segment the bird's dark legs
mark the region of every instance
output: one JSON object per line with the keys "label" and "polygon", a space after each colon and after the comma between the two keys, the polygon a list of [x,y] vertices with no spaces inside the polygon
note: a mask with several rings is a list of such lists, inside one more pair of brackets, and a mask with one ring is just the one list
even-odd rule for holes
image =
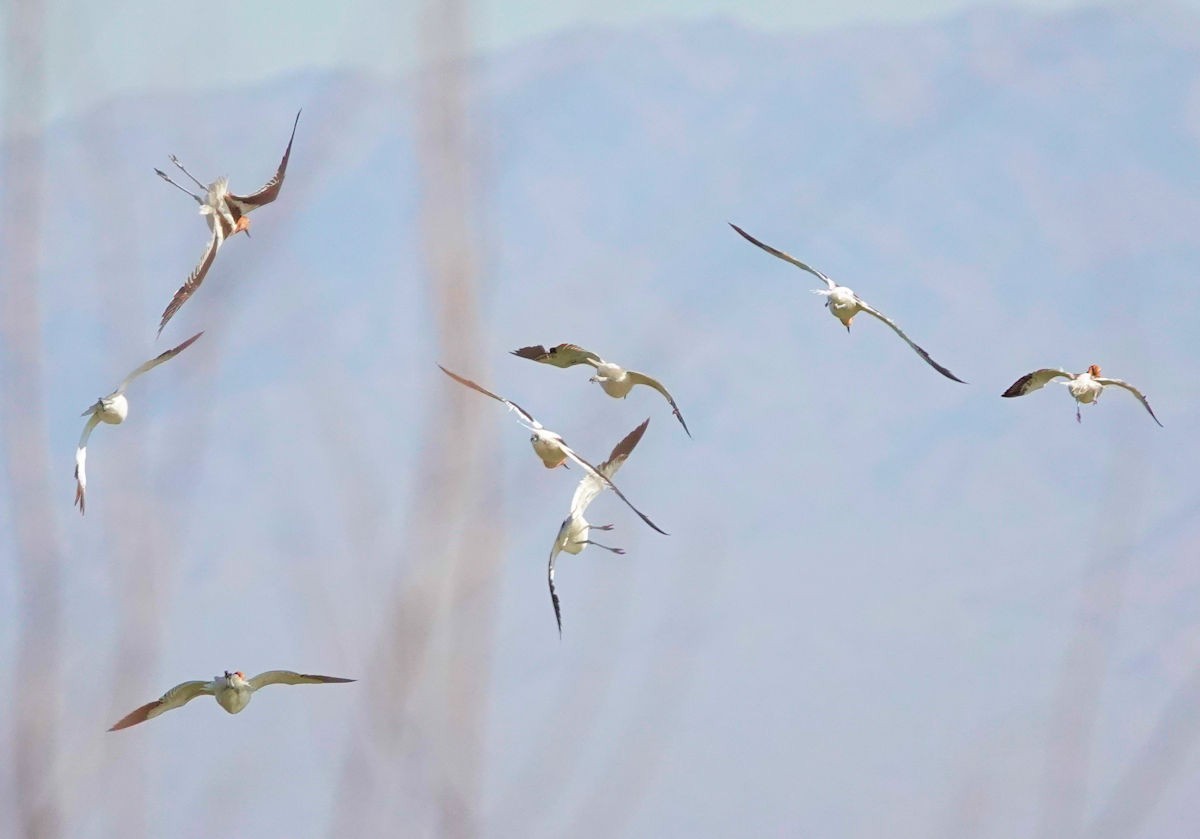
{"label": "bird's dark legs", "polygon": [[157,169],[153,170],[164,180],[191,197],[198,203],[202,205],[204,204],[203,198],[191,192],[174,181],[161,170]]}
{"label": "bird's dark legs", "polygon": [[175,155],[171,155],[170,158],[173,164],[178,168],[199,187],[207,191],[208,187],[192,175],[181,163]]}

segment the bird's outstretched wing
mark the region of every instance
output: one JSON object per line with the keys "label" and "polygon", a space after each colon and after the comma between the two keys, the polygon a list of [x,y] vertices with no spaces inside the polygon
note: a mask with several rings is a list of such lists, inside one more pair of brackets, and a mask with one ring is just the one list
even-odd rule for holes
{"label": "bird's outstretched wing", "polygon": [[116,393],[123,393],[131,382],[139,376],[176,356],[197,340],[204,333],[201,331],[175,347],[165,351],[154,358],[138,367],[125,378],[118,387]]}
{"label": "bird's outstretched wing", "polygon": [[296,672],[284,670],[274,670],[261,673],[248,680],[253,689],[257,690],[268,685],[277,684],[297,685],[304,684],[348,683],[357,680],[347,678],[318,675],[301,674]]}
{"label": "bird's outstretched wing", "polygon": [[1025,375],[1016,380],[1008,389],[1002,393],[1002,397],[1010,398],[1022,396],[1041,388],[1054,379],[1059,378],[1074,379],[1076,376],[1061,369],[1043,368]]}
{"label": "bird's outstretched wing", "polygon": [[651,528],[663,535],[670,535],[658,526],[646,515],[636,508],[615,484],[610,477],[582,458],[560,438],[559,443],[565,455],[574,461],[586,472],[598,480],[602,480],[613,492]]}
{"label": "bird's outstretched wing", "polygon": [[736,225],[730,223],[731,227],[745,239],[770,254],[814,275],[825,283],[828,289],[833,289],[837,285],[827,275],[786,253],[763,243],[744,231]]}
{"label": "bird's outstretched wing", "polygon": [[201,681],[189,681],[178,685],[166,692],[163,696],[132,711],[111,727],[109,731],[121,730],[153,718],[167,711],[180,707],[200,695],[213,695],[214,691],[211,682]]}
{"label": "bird's outstretched wing", "polygon": [[81,515],[85,515],[86,499],[86,447],[90,435],[100,421],[97,411],[99,407],[99,402],[84,415],[90,414],[89,420],[85,425],[78,444],[75,459],[76,463],[74,476],[76,481],[75,504],[79,508]]}
{"label": "bird's outstretched wing", "polygon": [[281,189],[285,176],[297,126],[301,111],[297,111],[290,139],[280,163],[273,177],[259,190],[249,195],[244,196],[228,193],[226,199],[237,206],[239,211],[244,214],[256,208],[272,202],[276,199]]}
{"label": "bird's outstretched wing", "polygon": [[861,310],[885,323],[915,351],[928,364],[944,376],[959,383],[967,383],[955,375],[948,369],[932,359],[928,352],[911,340],[896,323],[868,304],[856,295],[856,300]]}
{"label": "bird's outstretched wing", "polygon": [[[597,471],[603,476],[611,479],[622,465],[639,442],[648,426],[649,418],[622,439],[613,449],[608,459],[599,465]],[[587,507],[606,485],[599,478],[586,472],[574,492],[570,508],[571,517],[582,516]]]}
{"label": "bird's outstretched wing", "polygon": [[1146,397],[1137,388],[1122,380],[1104,377],[1106,378],[1096,378],[1097,382],[1106,386],[1110,385],[1122,388],[1133,394],[1141,403],[1160,427],[1163,427],[1161,422],[1157,418],[1152,409]]}
{"label": "bird's outstretched wing", "polygon": [[222,223],[216,222],[212,225],[213,234],[200,261],[183,284],[177,291],[168,305],[163,312],[158,330],[159,335],[167,323],[200,286],[214,261],[218,251],[225,238]]}
{"label": "bird's outstretched wing", "polygon": [[548,584],[559,634],[561,640],[562,634],[562,627],[560,601],[555,588],[555,563],[557,555],[561,552],[563,538],[571,523],[573,516],[569,516],[562,522],[548,561]]}
{"label": "bird's outstretched wing", "polygon": [[540,345],[534,345],[520,348],[510,352],[516,356],[562,368],[566,368],[582,364],[588,364],[594,367],[601,361],[599,356],[576,345],[568,343],[563,343],[548,349]]}
{"label": "bird's outstretched wing", "polygon": [[530,413],[515,403],[500,396],[486,389],[474,382],[448,370],[439,364],[439,368],[447,375],[459,383],[496,400],[504,404],[513,411],[532,428],[537,429],[544,428]]}
{"label": "bird's outstretched wing", "polygon": [[689,437],[691,437],[690,431],[687,426],[675,401],[665,387],[657,380],[645,374],[635,371],[630,370],[626,372],[628,376],[635,384],[644,384],[658,391],[669,403],[675,416]]}

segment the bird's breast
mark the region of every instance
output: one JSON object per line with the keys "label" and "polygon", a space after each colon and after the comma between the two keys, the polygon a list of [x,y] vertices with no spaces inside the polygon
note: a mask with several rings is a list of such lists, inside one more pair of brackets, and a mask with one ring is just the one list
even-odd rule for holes
{"label": "bird's breast", "polygon": [[604,392],[610,396],[617,398],[622,398],[626,396],[633,387],[633,383],[625,375],[620,378],[599,378],[598,381]]}
{"label": "bird's breast", "polygon": [[560,465],[566,460],[566,456],[557,440],[547,435],[535,435],[531,440],[531,444],[535,452],[547,468],[554,468]]}
{"label": "bird's breast", "polygon": [[128,404],[124,395],[119,394],[101,402],[101,408],[97,413],[101,421],[110,424],[120,424],[127,417],[128,411]]}
{"label": "bird's breast", "polygon": [[239,690],[228,687],[217,692],[215,698],[222,708],[231,714],[235,714],[244,709],[249,702],[252,695],[251,690]]}
{"label": "bird's breast", "polygon": [[1089,404],[1095,401],[1102,390],[1102,386],[1098,383],[1089,379],[1076,379],[1069,384],[1069,389],[1073,397],[1078,401],[1085,404]]}

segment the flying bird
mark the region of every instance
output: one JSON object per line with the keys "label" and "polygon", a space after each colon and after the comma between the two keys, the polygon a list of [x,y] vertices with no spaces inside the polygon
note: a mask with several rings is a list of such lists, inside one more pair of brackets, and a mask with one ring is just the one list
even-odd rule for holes
{"label": "flying bird", "polygon": [[75,472],[76,486],[75,503],[79,508],[81,515],[85,513],[86,497],[86,449],[88,440],[92,432],[100,422],[117,425],[126,419],[128,411],[128,404],[125,392],[129,384],[139,376],[179,354],[199,338],[204,332],[200,332],[175,347],[164,352],[132,371],[111,394],[100,398],[81,415],[89,418],[83,430],[77,447]]}
{"label": "flying bird", "polygon": [[[555,563],[557,555],[562,551],[577,555],[589,544],[616,554],[625,554],[624,549],[606,546],[590,540],[591,530],[612,531],[613,525],[590,525],[584,517],[585,510],[606,485],[590,473],[585,473],[573,495],[568,516],[561,524],[548,561],[548,582],[560,638],[562,634],[560,602],[555,587]],[[648,418],[615,446],[607,460],[600,464],[597,471],[606,478],[610,479],[622,465],[641,439],[649,423]]]}
{"label": "flying bird", "polygon": [[817,277],[826,285],[825,289],[812,290],[814,294],[818,294],[826,297],[825,307],[849,330],[852,320],[857,313],[864,312],[878,319],[889,327],[932,367],[946,377],[957,382],[965,383],[948,369],[932,359],[928,352],[911,340],[895,322],[866,303],[852,289],[837,284],[826,275],[801,261],[756,239],[737,226],[730,223],[731,227],[744,238],[761,249]]}
{"label": "flying bird", "polygon": [[563,343],[548,349],[540,345],[527,346],[510,352],[515,356],[562,368],[585,364],[595,368],[596,374],[588,380],[599,384],[606,394],[615,398],[625,398],[636,384],[646,385],[658,391],[669,403],[675,416],[690,438],[690,433],[678,407],[672,396],[660,382],[646,374],[624,368],[614,363],[604,361],[598,355],[573,344]]}
{"label": "flying bird", "polygon": [[240,232],[249,233],[250,220],[248,214],[257,208],[273,202],[277,198],[282,187],[300,114],[298,110],[287,148],[274,175],[260,190],[248,195],[240,195],[229,191],[227,177],[221,177],[206,186],[193,176],[175,156],[171,155],[171,162],[204,192],[204,196],[192,192],[172,179],[164,172],[156,168],[155,172],[164,180],[191,196],[199,205],[199,213],[205,217],[211,232],[211,238],[198,264],[165,309],[158,329],[159,335],[168,322],[202,283],[215,258],[217,252],[226,239]]}
{"label": "flying bird", "polygon": [[1137,398],[1158,425],[1162,428],[1162,424],[1157,418],[1144,394],[1139,390],[1125,381],[1101,376],[1101,368],[1093,363],[1085,372],[1075,374],[1059,369],[1044,368],[1024,375],[1011,385],[1001,396],[1008,398],[1022,396],[1041,388],[1054,379],[1063,378],[1067,380],[1059,383],[1066,385],[1071,395],[1076,401],[1076,414],[1077,422],[1081,422],[1080,404],[1095,404],[1106,386],[1115,386],[1127,390]]}
{"label": "flying bird", "polygon": [[231,714],[239,713],[247,706],[254,692],[266,686],[276,684],[298,685],[304,684],[347,683],[357,680],[330,676],[302,674],[285,670],[274,670],[261,673],[247,680],[241,671],[225,671],[223,676],[214,677],[211,681],[188,681],[175,686],[158,699],[141,706],[128,714],[112,726],[109,731],[121,730],[146,721],[183,705],[202,695],[212,695],[224,710]]}
{"label": "flying bird", "polygon": [[564,465],[568,459],[576,463],[586,472],[609,487],[649,526],[663,535],[669,535],[655,524],[652,520],[634,506],[613,482],[575,452],[560,435],[547,429],[528,412],[513,402],[495,394],[472,381],[456,374],[438,365],[445,374],[461,384],[504,404],[516,414],[519,422],[532,432],[530,441],[535,452],[547,468],[554,468]]}

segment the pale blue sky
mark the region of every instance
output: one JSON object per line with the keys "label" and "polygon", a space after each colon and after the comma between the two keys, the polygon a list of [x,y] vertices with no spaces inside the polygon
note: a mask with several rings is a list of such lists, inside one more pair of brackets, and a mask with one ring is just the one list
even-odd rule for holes
{"label": "pale blue sky", "polygon": [[[1083,836],[1064,820],[1113,825],[1104,839],[1191,839],[1200,781],[1200,722],[1172,710],[1200,705],[1200,490],[1197,239],[1190,223],[1200,209],[1200,16],[1138,5],[1042,20],[1014,11],[888,29],[886,23],[980,7],[972,2],[665,3],[497,4],[473,22],[481,48],[502,51],[481,62],[471,238],[438,223],[439,155],[428,140],[429,98],[328,67],[396,76],[419,51],[415,5],[227,2],[163,6],[128,0],[97,12],[56,6],[47,45],[56,124],[41,147],[42,211],[0,200],[10,231],[34,229],[41,324],[50,532],[61,542],[59,677],[18,671],[25,643],[38,652],[16,557],[0,542],[0,679],[27,689],[0,693],[0,753],[12,756],[13,708],[38,705],[57,741],[25,801],[58,798],[70,839],[210,836],[215,823],[244,836],[436,836],[441,811],[460,797],[484,838],[777,836],[888,839]],[[564,637],[556,636],[544,565],[579,472],[543,469],[502,407],[456,386],[436,369],[457,348],[471,359],[460,370],[523,404],[594,459],[649,415],[648,433],[618,481],[672,536],[653,534],[606,492],[591,510],[626,554],[559,557]],[[199,175],[254,186],[271,173],[298,107],[304,110],[281,200],[255,214],[254,238],[228,242],[201,290],[156,343],[157,317],[208,241],[194,204],[152,174],[176,152]],[[274,690],[231,718],[208,699],[119,735],[104,729],[181,680],[277,666],[358,678],[354,685]],[[571,340],[653,373],[669,386],[696,437],[689,440],[653,391],[608,400],[578,371],[550,370],[509,356],[518,345]],[[740,240],[729,220],[854,286],[971,385],[946,382],[874,320],[843,331],[811,293],[817,281]],[[202,328],[203,341],[132,388],[130,420],[91,438],[87,518],[70,506],[81,411],[136,364]],[[999,395],[1020,374],[1044,366],[1092,364],[1144,388],[1165,428],[1119,391],[1076,418],[1062,386],[1012,401]],[[440,338],[433,325],[432,258],[463,253],[478,266],[478,352]],[[438,406],[462,404],[489,434],[466,464],[430,443]],[[0,835],[12,835],[18,785],[11,760],[0,761]],[[15,483],[0,479],[0,534],[14,534]],[[624,29],[533,41],[571,25],[617,23]],[[0,290],[24,263],[0,248]],[[710,25],[636,24],[687,15]],[[478,488],[449,501],[444,479]]]}
{"label": "pale blue sky", "polygon": [[[314,0],[214,0],[165,13],[160,4],[146,0],[120,0],[103,4],[49,3],[49,86],[44,116],[50,119],[88,107],[112,96],[138,91],[233,86],[303,70],[348,66],[389,76],[404,71],[417,51],[414,36],[419,5],[412,0],[394,5],[365,2],[327,3]],[[583,25],[624,25],[658,17],[677,19],[725,15],[766,30],[814,30],[860,24],[914,21],[987,6],[1017,6],[1047,12],[1096,3],[1077,0],[815,0],[801,4],[785,0],[610,0],[525,0],[515,2],[476,2],[472,24],[477,45],[484,50],[503,48],[524,40]],[[7,9],[0,9],[0,26],[7,25]],[[1182,5],[1200,6],[1200,0],[1181,0]]]}

